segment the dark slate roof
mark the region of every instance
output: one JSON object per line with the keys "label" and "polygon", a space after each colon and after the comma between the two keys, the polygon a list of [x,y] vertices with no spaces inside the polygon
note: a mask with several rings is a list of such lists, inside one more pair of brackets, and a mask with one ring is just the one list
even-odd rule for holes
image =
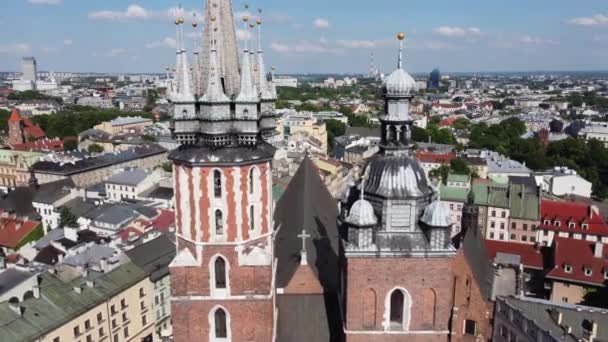
{"label": "dark slate roof", "polygon": [[344,136],[357,135],[365,137],[380,137],[381,135],[381,131],[379,127],[374,128],[360,127],[347,127]]}
{"label": "dark slate roof", "polygon": [[144,192],[144,193],[140,196],[144,198],[157,199],[171,200],[173,198],[174,194],[174,190],[173,188],[165,187],[154,187]]}
{"label": "dark slate roof", "polygon": [[335,300],[331,300],[336,296],[312,295],[279,295],[277,298],[278,316],[277,329],[277,342],[330,342],[342,340],[342,329],[339,308],[339,303]]}
{"label": "dark slate roof", "polygon": [[33,197],[33,201],[47,204],[51,204],[69,194],[71,189],[75,187],[74,182],[70,179],[64,179],[53,182],[42,184],[36,191]]}
{"label": "dark slate roof", "polygon": [[221,148],[217,149],[205,146],[183,145],[169,153],[169,159],[179,163],[190,165],[199,166],[212,164],[216,166],[240,164],[245,164],[257,162],[264,160],[269,160],[273,158],[275,150],[273,146],[265,142],[253,147],[248,147],[242,146]]}
{"label": "dark slate roof", "polygon": [[485,299],[494,300],[493,287],[494,287],[495,271],[489,260],[488,252],[484,243],[484,238],[478,229],[468,229],[465,234],[465,235],[462,247],[466,259]]}
{"label": "dark slate roof", "polygon": [[59,260],[61,255],[65,256],[64,252],[56,248],[52,245],[48,245],[41,249],[35,257],[33,261],[48,265],[56,265]]}
{"label": "dark slate roof", "polygon": [[0,295],[4,294],[12,289],[24,281],[28,279],[34,275],[34,273],[28,270],[17,268],[10,268],[1,273],[0,274]]}
{"label": "dark slate roof", "polygon": [[68,176],[86,171],[130,161],[167,152],[168,151],[159,145],[151,144],[152,145],[141,146],[115,153],[105,153],[97,156],[81,159],[72,163],[61,163],[49,161],[39,161],[32,166],[35,172],[39,173],[58,174],[56,175]]}
{"label": "dark slate roof", "polygon": [[[510,307],[521,312],[523,316],[532,321],[540,328],[545,331],[550,333],[556,340],[569,341],[578,341],[583,340],[585,336],[584,332],[585,328],[589,328],[592,322],[596,323],[598,327],[596,341],[608,341],[608,315],[605,310],[597,308],[569,304],[557,303],[539,299],[507,297],[501,299],[505,301]],[[558,312],[562,314],[562,321],[561,326],[557,324],[554,317]],[[564,334],[564,326],[568,326],[572,329],[571,334]]]}
{"label": "dark slate roof", "polygon": [[31,188],[27,187],[18,187],[3,196],[0,200],[0,210],[9,212],[13,213],[19,217],[27,217],[31,219],[35,219],[40,218],[38,214],[35,210],[32,204],[32,201],[34,197],[34,192]]}
{"label": "dark slate roof", "polygon": [[298,236],[304,228],[311,236],[306,245],[308,262],[319,279],[326,292],[339,292],[339,277],[340,237],[337,225],[338,210],[336,202],[323,183],[314,164],[309,158],[305,158],[277,204],[274,217],[275,221],[275,229],[279,228],[275,242],[275,254],[278,258],[278,262],[276,275],[277,287],[281,288],[286,287],[300,263],[300,253],[302,242]]}
{"label": "dark slate roof", "polygon": [[150,275],[152,281],[154,282],[170,274],[168,266],[175,256],[176,254],[176,246],[167,236],[161,235],[155,239],[138,246],[126,252],[131,261],[141,268]]}

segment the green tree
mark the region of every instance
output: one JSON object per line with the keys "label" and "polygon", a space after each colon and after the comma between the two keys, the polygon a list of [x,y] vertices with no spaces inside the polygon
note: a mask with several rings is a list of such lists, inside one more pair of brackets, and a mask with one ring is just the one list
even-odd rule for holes
{"label": "green tree", "polygon": [[64,141],[64,151],[72,151],[77,149],[78,147],[78,143],[76,140],[72,139],[67,139],[69,140]]}
{"label": "green tree", "polygon": [[173,171],[173,164],[170,162],[166,162],[161,165],[162,169],[166,172],[172,173]]}
{"label": "green tree", "polygon": [[59,226],[60,228],[67,227],[73,227],[78,226],[77,218],[68,207],[62,207],[60,210],[60,215]]}
{"label": "green tree", "polygon": [[344,134],[346,130],[346,126],[345,124],[341,122],[336,120],[331,119],[326,121],[325,121],[327,133],[328,133],[328,145],[331,153],[331,151],[333,151],[334,142],[336,137],[344,135]]}
{"label": "green tree", "polygon": [[104,150],[103,146],[94,143],[89,146],[87,150],[88,150],[89,153],[100,153],[104,152]]}
{"label": "green tree", "polygon": [[457,159],[453,159],[450,163],[450,168],[452,172],[452,173],[459,174],[463,174],[467,175],[471,174],[471,170],[469,169],[468,165],[464,159],[460,158],[455,158]]}
{"label": "green tree", "polygon": [[443,184],[446,184],[447,180],[447,178],[451,170],[449,165],[442,165],[438,168],[430,171],[429,174],[430,177],[440,179]]}

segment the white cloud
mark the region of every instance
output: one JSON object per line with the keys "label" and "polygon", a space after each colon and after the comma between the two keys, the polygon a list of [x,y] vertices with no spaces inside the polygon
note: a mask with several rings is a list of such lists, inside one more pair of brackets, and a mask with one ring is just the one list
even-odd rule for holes
{"label": "white cloud", "polygon": [[242,41],[247,40],[251,40],[253,36],[250,30],[238,29],[236,31],[236,36],[237,40]]}
{"label": "white cloud", "polygon": [[18,54],[27,53],[31,52],[31,48],[28,44],[22,43],[17,43],[13,44],[5,45],[0,45],[0,54]]}
{"label": "white cloud", "polygon": [[169,37],[164,38],[164,39],[147,43],[146,45],[145,43],[145,48],[151,49],[156,48],[176,48],[177,44],[176,39]]}
{"label": "white cloud", "polygon": [[444,36],[451,37],[459,37],[470,36],[481,35],[482,31],[476,27],[471,27],[467,28],[461,27],[441,26],[434,29],[433,31],[437,34]]}
{"label": "white cloud", "polygon": [[582,26],[608,26],[608,15],[601,14],[597,14],[589,17],[580,17],[572,19],[569,22],[572,24]]}
{"label": "white cloud", "polygon": [[126,49],[122,48],[113,48],[103,53],[102,56],[108,58],[113,58],[124,54],[128,51]]}
{"label": "white cloud", "polygon": [[36,5],[58,5],[62,3],[62,0],[28,0],[28,3]]}
{"label": "white cloud", "polygon": [[60,50],[59,48],[55,47],[43,47],[40,49],[44,52],[49,53],[59,52]]}
{"label": "white cloud", "polygon": [[99,20],[114,20],[137,19],[145,19],[150,17],[150,13],[144,8],[138,5],[132,4],[124,11],[114,11],[106,10],[89,13],[89,18]]}
{"label": "white cloud", "polygon": [[66,46],[70,46],[74,43],[73,42],[71,39],[65,39],[63,42],[64,45]]}
{"label": "white cloud", "polygon": [[287,45],[275,42],[272,42],[270,48],[274,51],[281,54],[286,54],[290,52],[290,47]]}
{"label": "white cloud", "polygon": [[534,45],[559,45],[559,42],[552,40],[545,39],[537,37],[529,36],[530,35],[525,35],[520,38],[520,42],[525,44]]}
{"label": "white cloud", "polygon": [[313,23],[314,27],[318,29],[324,29],[329,28],[330,24],[328,20],[321,18],[317,18]]}
{"label": "white cloud", "polygon": [[383,40],[339,40],[336,42],[339,47],[350,49],[370,49],[389,45],[395,41],[391,39],[385,39]]}

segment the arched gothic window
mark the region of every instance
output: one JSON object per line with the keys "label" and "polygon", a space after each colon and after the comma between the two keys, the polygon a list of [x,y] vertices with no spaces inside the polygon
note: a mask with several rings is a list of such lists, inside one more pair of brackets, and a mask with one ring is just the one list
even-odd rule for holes
{"label": "arched gothic window", "polygon": [[369,288],[365,292],[363,296],[363,318],[364,316],[363,323],[365,328],[370,329],[375,328],[376,322],[376,294],[373,289]]}
{"label": "arched gothic window", "polygon": [[385,309],[387,310],[388,322],[386,322],[386,328],[389,330],[408,330],[410,318],[411,300],[409,295],[404,289],[394,289],[387,298],[386,306],[389,306]]}
{"label": "arched gothic window", "polygon": [[410,138],[408,132],[408,127],[404,125],[404,126],[401,127],[401,134],[400,141],[405,144]]}
{"label": "arched gothic window", "polygon": [[218,257],[215,262],[214,264],[215,280],[215,287],[218,289],[225,289],[226,287],[227,281],[226,276],[227,278],[226,271],[226,264],[225,260],[221,257]]}
{"label": "arched gothic window", "polygon": [[250,230],[255,230],[255,209],[254,205],[251,205],[249,209],[249,214]]}
{"label": "arched gothic window", "polygon": [[221,308],[219,308],[215,311],[214,316],[215,334],[215,338],[227,338],[228,334],[227,333],[227,321],[226,312]]}
{"label": "arched gothic window", "polygon": [[224,234],[223,223],[223,218],[222,211],[218,209],[215,212],[215,221],[216,235],[218,235],[220,236]]}
{"label": "arched gothic window", "polygon": [[215,170],[214,173],[213,180],[214,192],[214,196],[217,198],[221,198],[222,194],[222,178],[221,173],[219,170]]}
{"label": "arched gothic window", "polygon": [[254,175],[255,168],[251,168],[250,172],[249,173],[249,193],[252,194],[253,194],[254,188],[254,179],[255,173]]}

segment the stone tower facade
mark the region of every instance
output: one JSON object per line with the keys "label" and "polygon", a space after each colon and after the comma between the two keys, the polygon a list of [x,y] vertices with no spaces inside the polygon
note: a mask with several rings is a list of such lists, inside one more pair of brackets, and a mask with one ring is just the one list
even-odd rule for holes
{"label": "stone tower facade", "polygon": [[[272,222],[272,173],[271,164],[275,149],[264,140],[274,131],[274,85],[264,81],[258,88],[252,78],[251,55],[248,50],[243,51],[242,63],[239,71],[237,55],[226,57],[227,51],[237,51],[230,0],[208,3],[205,32],[212,32],[202,55],[206,65],[199,73],[204,76],[206,86],[203,94],[194,93],[189,83],[188,63],[183,43],[183,20],[178,17],[177,86],[171,97],[174,109],[172,128],[174,136],[181,146],[170,154],[169,158],[173,161],[176,210],[176,232],[178,253],[171,265],[172,305],[174,335],[175,341],[271,341],[275,318],[274,304]],[[262,60],[261,51],[257,51],[257,59]],[[235,78],[239,88],[233,87]],[[231,89],[239,89],[234,95]]]}
{"label": "stone tower facade", "polygon": [[9,131],[8,143],[12,145],[17,144],[21,144],[25,143],[25,136],[23,120],[16,109],[12,111],[12,112],[10,117],[8,121]]}
{"label": "stone tower facade", "polygon": [[[346,306],[345,332],[347,341],[447,341],[449,337],[449,324],[453,291],[452,262],[455,252],[450,242],[450,211],[443,202],[437,201],[437,190],[430,184],[418,162],[413,157],[411,138],[412,119],[409,114],[409,105],[416,85],[414,80],[402,67],[400,50],[398,68],[388,77],[384,86],[385,112],[380,116],[381,132],[380,152],[370,159],[363,172],[362,181],[351,190],[351,198],[360,198],[352,204],[347,200],[342,206],[342,220],[348,233],[348,241],[345,247],[346,267]],[[399,35],[401,41],[405,36]]]}

